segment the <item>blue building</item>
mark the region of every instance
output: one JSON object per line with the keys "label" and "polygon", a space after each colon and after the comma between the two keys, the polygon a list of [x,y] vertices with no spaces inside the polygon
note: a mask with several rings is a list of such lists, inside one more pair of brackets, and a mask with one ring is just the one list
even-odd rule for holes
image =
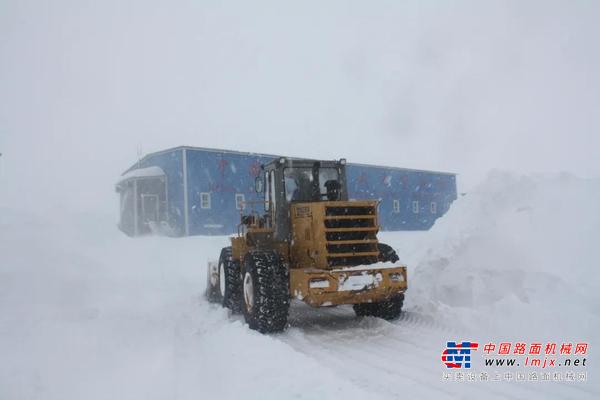
{"label": "blue building", "polygon": [[[115,186],[120,196],[120,229],[131,237],[154,232],[175,236],[202,235],[223,235],[235,232],[240,221],[240,213],[251,207],[252,201],[262,201],[262,194],[254,193],[255,178],[261,174],[261,165],[281,156],[182,146],[146,155],[126,171]],[[347,163],[347,184],[350,199],[380,199],[379,219],[381,230],[428,230],[436,219],[445,214],[456,197],[456,176],[450,173]]]}

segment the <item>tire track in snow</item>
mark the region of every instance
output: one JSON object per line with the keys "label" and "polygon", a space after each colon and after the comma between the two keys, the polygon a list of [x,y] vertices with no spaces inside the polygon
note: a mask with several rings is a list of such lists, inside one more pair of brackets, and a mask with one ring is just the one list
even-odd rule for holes
{"label": "tire track in snow", "polygon": [[[350,308],[339,307],[322,312],[316,317],[301,309],[294,313],[309,320],[295,321],[296,315],[292,315],[292,326],[290,334],[281,338],[297,350],[320,360],[327,359],[329,365],[335,365],[335,371],[349,377],[361,386],[390,398],[396,398],[404,391],[399,384],[411,386],[411,394],[416,390],[420,396],[452,397],[460,393],[450,387],[432,386],[427,380],[419,377],[414,370],[419,370],[429,375],[431,371],[419,365],[430,358],[431,352],[427,346],[407,349],[400,356],[405,362],[400,363],[379,351],[381,342],[386,340],[395,329],[393,324],[374,318],[356,318]],[[414,314],[409,314],[403,318],[416,328],[413,332],[430,329],[426,326],[435,326],[431,322]]]}
{"label": "tire track in snow", "polygon": [[482,383],[467,383],[443,382],[441,376],[443,369],[434,367],[440,355],[435,349],[456,333],[454,329],[445,326],[427,317],[414,312],[404,312],[402,317],[392,323],[374,318],[356,318],[351,308],[340,307],[332,309],[293,309],[290,318],[291,326],[287,334],[278,337],[296,350],[304,353],[331,367],[334,371],[360,386],[389,398],[397,398],[408,391],[401,385],[409,385],[411,394],[420,396],[453,397],[464,397],[465,393],[490,398],[490,394],[498,398],[528,399],[542,392],[545,397],[563,398],[567,399],[584,395],[594,398],[593,393],[585,388],[573,385],[552,383],[546,384],[503,382],[501,386],[494,382]]}
{"label": "tire track in snow", "polygon": [[[431,358],[421,358],[409,349],[402,354],[402,363],[386,354],[379,351],[380,342],[386,335],[378,335],[375,339],[369,340],[369,334],[370,327],[366,327],[358,336],[355,331],[349,330],[347,334],[341,335],[334,335],[322,328],[309,335],[302,332],[294,332],[287,338],[282,339],[297,350],[317,359],[321,362],[325,359],[327,364],[331,366],[338,374],[348,377],[359,386],[390,398],[397,398],[402,393],[408,392],[421,398],[430,396],[450,398],[461,395],[455,386],[441,387],[432,384],[427,380],[419,377],[419,372],[431,376],[431,370],[418,365]],[[409,385],[411,390],[406,390]]]}

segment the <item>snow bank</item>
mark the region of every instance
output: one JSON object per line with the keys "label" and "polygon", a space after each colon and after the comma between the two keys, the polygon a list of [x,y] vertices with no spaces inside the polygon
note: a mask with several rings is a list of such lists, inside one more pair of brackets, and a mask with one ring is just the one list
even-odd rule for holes
{"label": "snow bank", "polygon": [[[523,333],[523,329],[516,329],[514,324],[525,325],[532,331],[541,332],[551,328],[551,334],[557,335],[561,332],[591,338],[598,327],[600,275],[597,270],[600,257],[599,235],[600,229],[600,180],[582,180],[566,174],[558,176],[522,176],[494,171],[474,190],[458,198],[447,215],[440,219],[430,231],[422,234],[420,239],[409,252],[409,283],[410,291],[407,297],[407,306],[453,323],[463,321],[466,326],[483,326],[508,333]],[[401,237],[393,238],[395,246],[401,250],[404,245]]]}

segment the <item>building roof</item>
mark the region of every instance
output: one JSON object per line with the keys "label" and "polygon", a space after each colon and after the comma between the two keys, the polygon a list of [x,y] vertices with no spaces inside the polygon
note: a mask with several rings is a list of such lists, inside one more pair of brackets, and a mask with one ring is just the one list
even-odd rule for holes
{"label": "building roof", "polygon": [[[230,150],[219,149],[188,146],[178,146],[163,150],[146,154],[139,161],[134,164],[123,173],[124,175],[137,168],[140,163],[145,161],[149,158],[157,155],[183,149],[195,151],[212,152],[231,154],[273,158],[282,157],[281,155],[265,154],[261,153],[245,152]],[[456,173],[439,171],[407,168],[358,163],[349,162],[348,165],[366,167],[381,168],[411,172],[422,172],[456,176]],[[299,157],[287,157],[293,159]]]}
{"label": "building roof", "polygon": [[155,166],[149,166],[151,167],[133,169],[123,174],[117,184],[119,184],[129,179],[140,178],[157,177],[161,177],[166,176],[164,172],[161,167]]}

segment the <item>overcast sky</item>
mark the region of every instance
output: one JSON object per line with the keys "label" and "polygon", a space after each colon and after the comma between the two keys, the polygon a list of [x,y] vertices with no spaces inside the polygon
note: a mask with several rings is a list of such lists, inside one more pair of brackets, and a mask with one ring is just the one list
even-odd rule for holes
{"label": "overcast sky", "polygon": [[199,146],[318,158],[346,158],[350,161],[457,172],[462,189],[467,189],[494,167],[526,173],[568,171],[584,177],[600,176],[600,43],[600,1],[533,2],[335,1],[260,2],[252,1],[51,1],[1,0],[0,9],[0,202],[27,204],[44,198],[47,204],[116,210],[117,199],[113,185],[121,172],[136,160],[138,149],[145,153],[179,145]]}

